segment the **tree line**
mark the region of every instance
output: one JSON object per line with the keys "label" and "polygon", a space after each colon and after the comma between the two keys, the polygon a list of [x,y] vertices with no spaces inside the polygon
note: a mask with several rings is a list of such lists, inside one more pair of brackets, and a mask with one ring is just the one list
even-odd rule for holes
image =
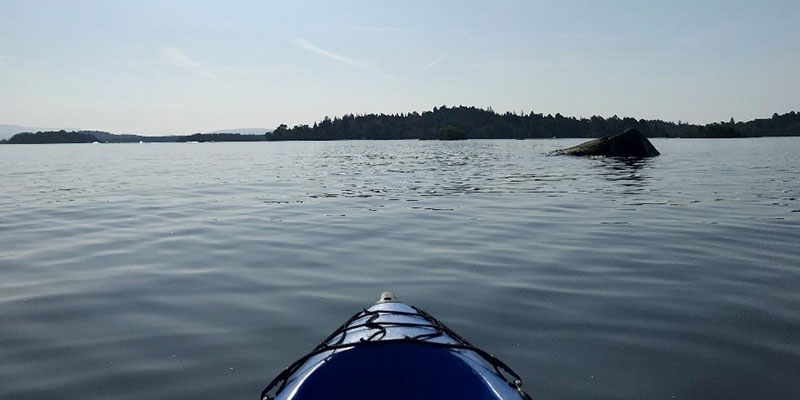
{"label": "tree line", "polygon": [[425,140],[482,139],[573,138],[591,138],[615,135],[629,128],[635,128],[648,137],[725,138],[772,136],[800,136],[800,113],[793,111],[780,115],[776,113],[770,118],[741,122],[731,120],[702,125],[630,118],[592,116],[588,118],[565,117],[560,114],[522,113],[497,113],[490,109],[462,106],[452,107],[443,106],[419,113],[346,115],[332,119],[328,117],[311,125],[303,124],[292,127],[282,124],[273,131],[260,136],[235,133],[219,133],[167,136],[119,135],[101,131],[86,131],[70,132],[64,131],[30,132],[20,133],[0,143],[83,143],[92,142],[119,143],[128,142],[245,141],[324,140],[372,140],[421,139]]}
{"label": "tree line", "polygon": [[333,140],[354,139],[358,140],[381,139],[439,139],[444,128],[460,130],[470,139],[582,138],[589,138],[615,135],[629,128],[635,128],[649,137],[725,138],[768,136],[800,136],[800,113],[792,112],[781,115],[775,114],[769,119],[759,119],[747,122],[737,122],[733,120],[702,125],[630,118],[592,116],[588,118],[565,117],[560,114],[546,115],[532,112],[527,114],[510,112],[496,113],[490,108],[485,110],[480,108],[463,106],[453,107],[442,106],[420,113],[346,115],[332,119],[328,117],[311,125],[297,125],[291,128],[283,124],[266,136],[266,140]]}
{"label": "tree line", "polygon": [[262,141],[266,140],[264,135],[259,135],[232,133],[222,133],[196,134],[180,136],[148,136],[125,134],[114,134],[102,131],[75,131],[69,132],[62,130],[61,131],[25,132],[17,134],[6,140],[0,140],[0,144],[34,144],[57,143],[91,143],[95,142],[106,143],[127,143],[150,142],[228,142],[251,141]]}
{"label": "tree line", "polygon": [[6,140],[0,141],[0,143],[17,144],[34,144],[57,143],[91,143],[97,141],[97,138],[91,134],[86,132],[68,132],[64,130],[59,131],[50,131],[33,133],[29,132],[18,133]]}

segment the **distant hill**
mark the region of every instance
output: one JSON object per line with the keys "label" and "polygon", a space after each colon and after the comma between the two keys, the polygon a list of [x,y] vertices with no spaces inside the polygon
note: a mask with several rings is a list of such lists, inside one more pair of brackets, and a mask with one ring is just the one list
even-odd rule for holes
{"label": "distant hill", "polygon": [[122,134],[122,135],[113,134],[103,131],[71,131],[61,130],[56,131],[21,132],[16,134],[9,138],[0,140],[0,143],[7,144],[23,144],[46,143],[73,143],[100,142],[104,143],[157,142],[176,142],[179,136],[146,136]]}
{"label": "distant hill", "polygon": [[200,141],[214,141],[218,142],[233,141],[261,141],[265,140],[265,130],[259,129],[257,134],[244,134],[236,132],[198,133],[191,135],[148,136],[129,134],[114,134],[100,131],[96,131],[91,132],[100,142],[113,143],[163,142],[177,142]]}
{"label": "distant hill", "polygon": [[195,142],[193,141],[202,142],[242,142],[265,141],[266,139],[265,134],[250,134],[228,133],[216,133],[202,134],[198,133],[192,135],[177,137],[177,142]]}
{"label": "distant hill", "polygon": [[127,143],[150,142],[175,142],[181,136],[147,136],[131,134],[114,134],[103,131],[90,131],[100,142],[109,143]]}
{"label": "distant hill", "polygon": [[234,133],[227,133],[199,134],[180,136],[147,136],[128,134],[114,134],[103,131],[61,131],[29,132],[17,133],[10,138],[0,140],[1,144],[23,144],[46,143],[85,143],[89,142],[114,143],[164,142],[186,142],[190,141],[209,142],[265,141],[266,137],[263,133],[255,135]]}
{"label": "distant hill", "polygon": [[63,130],[61,131],[53,131],[32,133],[28,132],[19,133],[6,140],[2,141],[11,144],[40,144],[63,143],[90,143],[98,141],[96,137],[87,132],[68,132]]}
{"label": "distant hill", "polygon": [[238,128],[234,129],[230,129],[218,130],[207,132],[213,134],[218,133],[237,133],[245,135],[264,135],[264,134],[272,131],[271,129],[261,128]]}
{"label": "distant hill", "polygon": [[42,128],[29,127],[18,125],[0,124],[0,139],[7,139],[18,133],[25,132],[32,132],[42,130]]}

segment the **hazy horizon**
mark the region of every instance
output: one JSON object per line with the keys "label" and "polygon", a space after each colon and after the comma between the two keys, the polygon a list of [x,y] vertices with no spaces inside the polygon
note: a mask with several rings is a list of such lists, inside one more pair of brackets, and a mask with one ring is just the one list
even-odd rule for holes
{"label": "hazy horizon", "polygon": [[184,134],[247,127],[275,128],[279,124],[296,125],[351,113],[400,113],[429,110],[440,105],[490,107],[497,111],[532,112],[580,117],[616,115],[702,124],[730,119],[749,120],[800,109],[800,27],[796,24],[800,4],[791,1],[642,4],[635,2],[500,2],[465,1],[450,5],[425,3],[377,4],[370,2],[279,4],[240,1],[235,8],[224,2],[206,1],[105,3],[90,1],[36,3],[11,0],[0,5],[0,124],[59,128],[63,127],[149,135]]}

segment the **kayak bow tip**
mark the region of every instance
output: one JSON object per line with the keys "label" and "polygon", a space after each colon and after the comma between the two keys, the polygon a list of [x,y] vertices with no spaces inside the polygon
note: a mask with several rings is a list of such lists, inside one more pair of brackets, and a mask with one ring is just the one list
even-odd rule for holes
{"label": "kayak bow tip", "polygon": [[387,292],[382,292],[376,304],[387,303],[399,302],[399,301],[392,291],[385,291]]}

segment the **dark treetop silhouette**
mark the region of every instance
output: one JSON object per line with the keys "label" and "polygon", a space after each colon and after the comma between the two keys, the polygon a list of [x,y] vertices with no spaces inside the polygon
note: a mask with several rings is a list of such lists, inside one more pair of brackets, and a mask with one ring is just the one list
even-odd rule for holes
{"label": "dark treetop silhouette", "polygon": [[325,117],[322,122],[290,128],[283,124],[270,134],[265,135],[267,140],[420,139],[439,139],[443,128],[447,127],[462,130],[469,139],[503,139],[593,137],[611,136],[633,127],[647,137],[691,137],[695,138],[718,137],[785,136],[800,135],[800,113],[791,112],[783,115],[776,114],[770,119],[761,119],[744,123],[731,121],[709,124],[705,126],[652,120],[612,117],[606,119],[602,117],[579,118],[538,114],[496,113],[490,109],[486,110],[473,107],[450,107],[442,106],[422,113],[347,115],[332,119]]}
{"label": "dark treetop silhouette", "polygon": [[568,138],[582,137],[593,138],[613,135],[632,127],[647,137],[725,138],[771,136],[800,136],[800,113],[793,111],[782,115],[773,114],[772,118],[740,122],[730,121],[699,125],[642,119],[593,116],[589,118],[564,117],[560,114],[546,115],[535,113],[497,113],[492,110],[462,106],[454,107],[441,106],[421,113],[346,115],[332,119],[326,117],[320,122],[310,125],[298,125],[291,128],[284,124],[263,135],[244,135],[232,133],[199,134],[184,136],[161,136],[117,135],[99,131],[22,133],[0,143],[66,143],[78,141],[96,141],[76,134],[93,135],[99,142],[140,142],[215,141],[346,140],[379,139],[383,140],[402,139],[436,139],[459,138],[485,139]]}

